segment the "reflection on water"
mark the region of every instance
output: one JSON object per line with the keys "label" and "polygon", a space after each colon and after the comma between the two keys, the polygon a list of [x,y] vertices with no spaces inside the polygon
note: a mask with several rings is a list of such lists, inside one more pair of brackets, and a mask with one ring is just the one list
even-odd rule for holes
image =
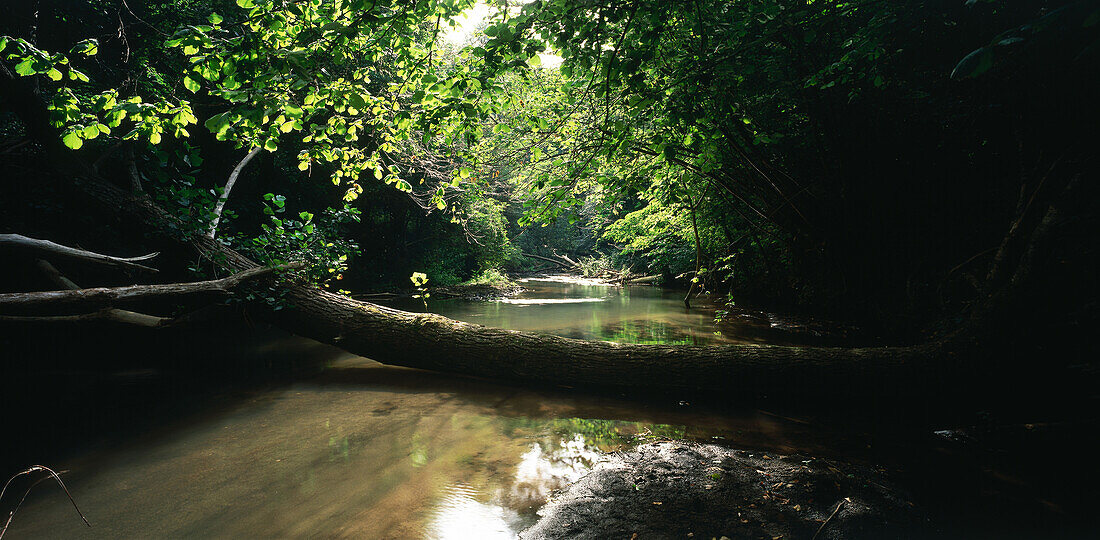
{"label": "reflection on water", "polygon": [[521,517],[511,509],[495,504],[483,503],[476,499],[480,495],[477,489],[462,483],[445,486],[441,501],[434,507],[432,520],[426,530],[430,537],[442,540],[483,538],[488,539],[508,539],[515,538],[517,530],[522,530]]}
{"label": "reflection on water", "polygon": [[[737,321],[719,328],[714,322],[715,304],[705,297],[693,300],[691,310],[683,306],[683,291],[673,291],[643,285],[611,286],[593,280],[559,279],[521,279],[525,291],[515,297],[484,302],[459,299],[429,299],[426,310],[462,321],[510,329],[548,333],[581,339],[593,339],[632,343],[698,345],[744,342],[778,341],[768,324],[750,320]],[[426,311],[422,301],[410,299],[393,299],[384,303],[409,311]]]}
{"label": "reflection on water", "polygon": [[348,357],[317,379],[257,395],[228,408],[182,424],[169,425],[123,447],[107,448],[55,465],[71,471],[65,481],[95,528],[83,528],[65,499],[44,484],[33,493],[13,524],[10,538],[212,537],[216,538],[326,536],[368,538],[511,538],[535,521],[548,496],[586,473],[605,452],[625,449],[651,436],[710,440],[716,437],[742,447],[790,449],[792,440],[807,440],[805,426],[754,413],[743,417],[694,413],[690,407],[647,405],[612,398],[530,390],[399,368],[386,368],[363,358]]}
{"label": "reflection on water", "polygon": [[577,433],[570,441],[557,437],[547,450],[544,442],[532,443],[528,451],[521,455],[512,478],[489,495],[487,503],[478,499],[486,496],[475,488],[460,482],[447,486],[441,499],[433,509],[431,522],[426,529],[430,537],[439,539],[514,538],[518,532],[532,525],[536,519],[536,512],[547,500],[551,493],[580,478],[604,455],[586,443],[583,434]]}

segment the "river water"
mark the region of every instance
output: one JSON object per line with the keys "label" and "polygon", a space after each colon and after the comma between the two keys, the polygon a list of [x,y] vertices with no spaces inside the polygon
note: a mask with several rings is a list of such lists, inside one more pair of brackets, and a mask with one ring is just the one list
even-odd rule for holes
{"label": "river water", "polygon": [[684,292],[643,285],[614,286],[595,280],[582,279],[571,276],[551,276],[520,280],[524,292],[509,298],[488,302],[475,302],[459,299],[428,299],[427,304],[417,299],[395,299],[387,304],[408,311],[430,311],[461,321],[511,329],[547,333],[582,339],[606,340],[629,343],[694,345],[711,345],[729,343],[777,343],[786,339],[786,334],[772,328],[772,324],[766,320],[733,319],[719,325],[714,322],[716,302],[707,296],[692,299],[692,309],[686,309],[683,302]]}
{"label": "river water", "polygon": [[[221,400],[200,414],[175,419],[99,445],[59,463],[74,497],[94,527],[84,528],[63,495],[53,486],[40,484],[13,522],[9,538],[111,538],[340,536],[362,538],[511,538],[538,518],[536,513],[552,492],[579,478],[608,452],[627,449],[641,441],[662,437],[722,442],[731,446],[786,452],[825,452],[855,444],[803,423],[760,411],[714,413],[691,403],[689,397],[650,401],[556,389],[535,390],[402,368],[392,368],[296,337],[282,336],[256,344],[260,355],[291,352],[324,361],[328,367],[319,375]],[[516,329],[557,333],[573,337],[645,343],[701,344],[767,341],[767,325],[714,325],[713,306],[698,300],[694,310],[685,310],[679,293],[648,287],[617,288],[594,283],[553,280],[524,282],[528,292],[506,301],[429,300],[428,309],[462,320]],[[399,307],[425,309],[418,301],[395,301]]]}

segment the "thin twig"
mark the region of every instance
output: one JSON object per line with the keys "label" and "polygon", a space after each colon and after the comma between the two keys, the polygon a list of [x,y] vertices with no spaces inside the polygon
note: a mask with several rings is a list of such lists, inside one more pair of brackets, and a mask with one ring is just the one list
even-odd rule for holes
{"label": "thin twig", "polygon": [[27,469],[18,473],[10,478],[8,480],[0,491],[0,499],[1,501],[7,489],[14,480],[20,476],[27,475],[37,471],[44,471],[49,473],[49,477],[41,479],[28,487],[15,507],[10,513],[9,516],[0,532],[0,539],[2,539],[14,518],[14,516],[19,509],[29,493],[38,483],[51,477],[58,483],[63,490],[76,511],[84,523],[88,528],[92,526],[80,509],[66,486],[60,478],[59,474],[47,467],[40,465],[34,465]]}
{"label": "thin twig", "polygon": [[829,522],[836,516],[845,502],[851,502],[850,498],[846,497],[839,501],[836,507],[827,519],[823,522],[819,528],[815,533],[811,539],[812,540],[816,540],[820,534],[824,529]]}

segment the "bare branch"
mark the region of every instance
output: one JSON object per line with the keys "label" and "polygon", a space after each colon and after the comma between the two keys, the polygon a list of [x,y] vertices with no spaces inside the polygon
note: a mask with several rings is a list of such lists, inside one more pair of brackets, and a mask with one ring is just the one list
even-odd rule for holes
{"label": "bare branch", "polygon": [[48,316],[12,316],[0,315],[0,322],[60,323],[73,322],[108,321],[150,328],[158,328],[166,326],[175,320],[174,319],[154,316],[136,312],[111,308],[107,308],[91,313],[72,315]]}
{"label": "bare branch", "polygon": [[236,166],[231,173],[222,192],[217,201],[213,211],[214,217],[208,230],[206,236],[211,239],[215,238],[216,231],[222,215],[223,211],[231,190],[245,166],[262,150],[262,147],[256,147],[247,154]]}
{"label": "bare branch", "polygon": [[0,246],[6,245],[31,249],[42,252],[103,264],[141,270],[154,273],[159,271],[155,269],[135,262],[152,259],[157,256],[159,251],[138,257],[126,258],[116,257],[61,245],[47,240],[35,239],[16,234],[0,234]]}
{"label": "bare branch", "polygon": [[22,497],[10,513],[2,529],[0,529],[0,538],[2,538],[7,531],[17,512],[33,487],[37,486],[41,481],[52,478],[62,489],[86,526],[91,527],[90,523],[79,508],[68,489],[60,478],[58,473],[47,467],[40,465],[34,465],[27,469],[18,473],[7,480],[0,492],[0,500],[6,492],[12,481],[21,476],[30,474],[39,471],[47,472],[49,476],[38,481],[31,485],[24,493]]}
{"label": "bare branch", "polygon": [[563,260],[558,260],[551,258],[524,252],[521,254],[525,257],[537,259],[552,263],[564,268],[571,268],[577,266],[577,263],[570,260],[566,257],[559,255]]}
{"label": "bare branch", "polygon": [[104,288],[88,288],[76,290],[13,293],[0,294],[0,308],[6,307],[69,306],[100,306],[167,296],[184,296],[203,293],[227,293],[233,288],[246,281],[260,278],[278,270],[301,268],[301,263],[273,267],[258,267],[242,271],[224,278],[197,282],[127,286]]}
{"label": "bare branch", "polygon": [[[146,327],[155,328],[165,326],[172,323],[175,319],[154,316],[136,312],[114,308],[109,308],[98,312],[89,314],[45,317],[8,317],[0,316],[0,321],[13,322],[71,322],[93,320],[106,320]],[[65,289],[72,290],[78,290],[82,288],[62,274],[59,270],[46,260],[38,259],[35,265],[55,284]]]}

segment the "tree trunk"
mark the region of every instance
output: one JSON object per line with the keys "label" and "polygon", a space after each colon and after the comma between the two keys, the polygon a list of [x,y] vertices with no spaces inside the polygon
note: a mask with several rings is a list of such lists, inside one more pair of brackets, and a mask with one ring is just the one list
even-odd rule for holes
{"label": "tree trunk", "polygon": [[898,395],[933,390],[933,380],[939,377],[956,377],[962,364],[947,365],[939,360],[950,356],[942,343],[903,348],[839,348],[745,345],[701,346],[641,345],[591,341],[486,327],[447,319],[439,315],[409,313],[374,305],[311,288],[295,286],[288,293],[294,308],[276,313],[278,323],[291,331],[388,364],[485,377],[554,384],[629,387],[636,391],[727,392],[733,395],[786,395],[810,398],[869,392]]}

